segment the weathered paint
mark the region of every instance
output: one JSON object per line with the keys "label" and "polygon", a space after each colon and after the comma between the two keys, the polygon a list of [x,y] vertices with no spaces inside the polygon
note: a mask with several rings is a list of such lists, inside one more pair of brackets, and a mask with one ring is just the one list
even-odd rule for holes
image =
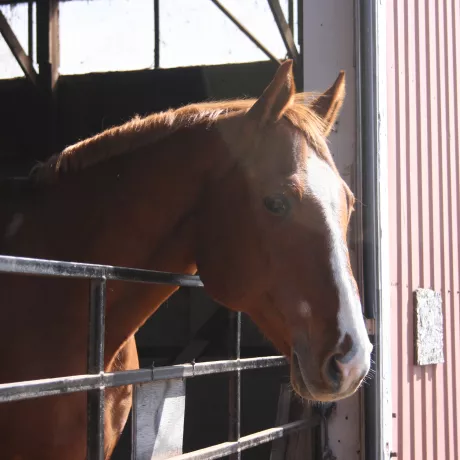
{"label": "weathered paint", "polygon": [[[460,425],[456,418],[460,408],[460,400],[455,391],[460,387],[459,258],[460,201],[459,192],[460,173],[459,168],[459,128],[460,106],[459,94],[460,34],[460,3],[454,0],[387,0],[387,57],[389,216],[390,256],[392,335],[392,360],[393,450],[399,459],[408,460],[459,459]],[[443,302],[444,328],[444,364],[416,366],[414,359],[413,291],[420,287],[433,289],[441,293]]]}

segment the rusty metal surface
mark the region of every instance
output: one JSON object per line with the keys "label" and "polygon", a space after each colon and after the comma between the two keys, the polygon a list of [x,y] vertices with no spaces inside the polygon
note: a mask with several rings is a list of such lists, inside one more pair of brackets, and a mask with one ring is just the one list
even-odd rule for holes
{"label": "rusty metal surface", "polygon": [[[459,197],[459,77],[458,70],[460,46],[460,4],[454,0],[389,0],[387,4],[387,61],[388,111],[390,259],[391,263],[391,313],[394,326],[392,339],[393,451],[400,460],[460,459],[459,441],[460,435],[458,416],[460,405],[456,390],[460,386],[459,261],[459,244],[458,237],[460,220]],[[444,363],[425,366],[414,366],[414,338],[413,291],[419,288],[431,288],[442,295],[444,326]]]}

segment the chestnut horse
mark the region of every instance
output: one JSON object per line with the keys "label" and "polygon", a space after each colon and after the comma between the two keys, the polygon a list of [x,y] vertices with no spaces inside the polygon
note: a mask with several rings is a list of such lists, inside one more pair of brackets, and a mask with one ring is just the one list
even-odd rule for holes
{"label": "chestnut horse", "polygon": [[[134,120],[75,144],[36,168],[31,175],[34,185],[14,201],[9,197],[2,197],[0,254],[87,262],[193,274],[198,270],[208,295],[228,308],[246,312],[283,354],[290,358],[292,387],[303,398],[327,402],[353,395],[369,370],[371,346],[366,332],[357,287],[351,271],[346,236],[354,198],[334,165],[326,140],[341,107],[346,89],[343,72],[324,94],[295,94],[291,60],[281,65],[259,99],[195,104]],[[0,347],[0,383],[86,373],[88,305],[88,284],[83,280],[0,275],[1,304]],[[86,396],[85,392],[0,404],[1,459],[44,459],[53,460],[84,459],[86,452]],[[176,289],[169,286],[108,282],[105,368],[108,372],[139,368],[134,333]],[[106,390],[105,431],[105,457],[109,458],[125,425],[131,406],[132,386]]]}

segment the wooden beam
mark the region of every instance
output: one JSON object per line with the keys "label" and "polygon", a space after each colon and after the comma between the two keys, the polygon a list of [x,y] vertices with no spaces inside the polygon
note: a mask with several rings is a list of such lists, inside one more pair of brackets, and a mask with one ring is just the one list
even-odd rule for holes
{"label": "wooden beam", "polygon": [[16,36],[7,21],[2,11],[0,11],[0,32],[11,51],[27,78],[36,86],[38,86],[38,76],[34,68],[30,57],[26,54]]}
{"label": "wooden beam", "polygon": [[37,3],[36,9],[37,13],[37,60],[39,67],[40,78],[45,87],[48,91],[53,92],[57,83],[59,74],[59,62],[60,58],[59,49],[59,0],[44,0]]}
{"label": "wooden beam", "polygon": [[36,2],[37,31],[37,38],[36,42],[37,50],[37,61],[39,68],[39,75],[41,84],[47,97],[45,104],[45,108],[47,120],[46,144],[45,149],[47,155],[54,153],[57,147],[57,93],[56,89],[59,75],[59,0],[44,0]]}
{"label": "wooden beam", "polygon": [[133,458],[140,459],[164,459],[183,454],[183,443],[186,397],[186,379],[176,379],[163,380],[134,385],[132,413],[132,440]]}
{"label": "wooden beam", "polygon": [[268,2],[284,43],[288,52],[289,57],[293,59],[296,64],[299,60],[299,54],[295,44],[292,31],[288,24],[286,20],[283,12],[280,5],[279,0],[268,0]]}

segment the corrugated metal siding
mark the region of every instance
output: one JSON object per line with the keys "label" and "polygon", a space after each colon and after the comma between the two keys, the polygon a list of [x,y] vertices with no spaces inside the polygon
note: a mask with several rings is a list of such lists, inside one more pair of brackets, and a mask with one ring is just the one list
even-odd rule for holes
{"label": "corrugated metal siding", "polygon": [[[459,186],[460,180],[459,164],[460,70],[460,2],[456,0],[387,0],[388,123],[389,145],[389,188],[391,267],[391,306],[394,329],[392,339],[393,449],[401,460],[460,460],[459,440],[460,436],[460,398],[455,390],[460,389],[459,252],[460,208]],[[445,364],[418,367],[414,365],[413,318],[412,292],[418,287],[432,288],[442,293],[445,325],[444,336]]]}

